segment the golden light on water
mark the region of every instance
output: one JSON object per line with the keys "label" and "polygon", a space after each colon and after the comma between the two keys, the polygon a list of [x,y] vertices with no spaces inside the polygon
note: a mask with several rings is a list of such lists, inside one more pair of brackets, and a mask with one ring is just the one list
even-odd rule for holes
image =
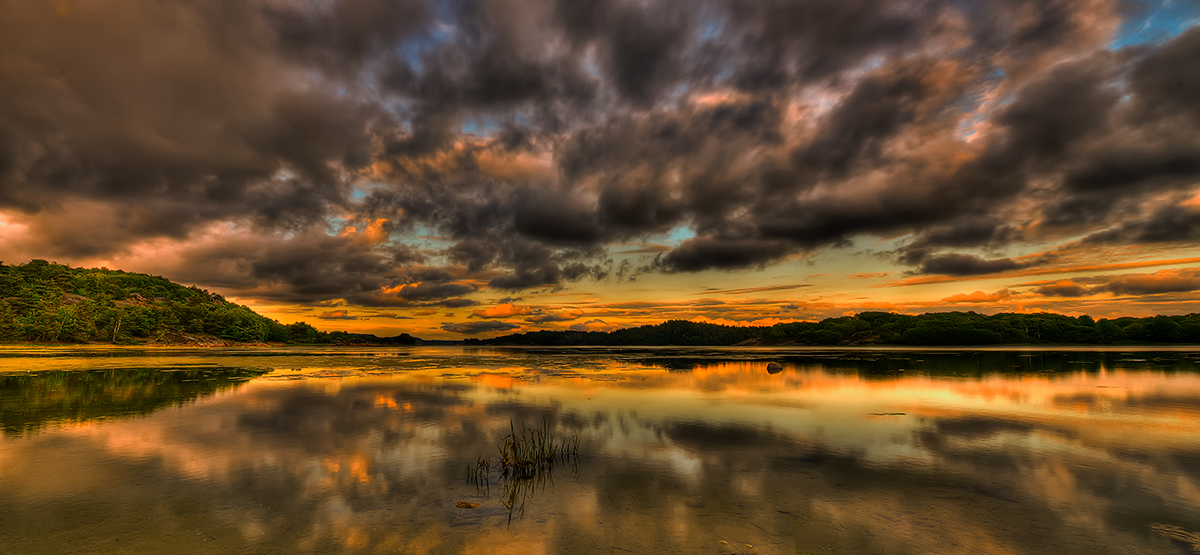
{"label": "golden light on water", "polygon": [[[760,553],[909,551],[924,553],[1038,553],[1084,546],[1097,552],[1156,553],[1165,545],[1141,520],[1187,523],[1200,514],[1200,477],[1188,463],[1200,453],[1200,373],[1178,370],[1191,359],[1175,354],[1165,363],[1134,355],[1069,353],[1060,358],[1066,369],[1076,357],[1093,369],[1031,372],[979,368],[1021,359],[1017,354],[851,352],[814,361],[811,353],[759,351],[749,360],[719,360],[731,353],[672,351],[472,351],[470,359],[454,348],[370,352],[292,351],[270,356],[130,353],[57,359],[58,366],[115,378],[150,367],[164,371],[124,400],[143,403],[164,391],[183,396],[147,413],[112,418],[58,413],[28,432],[0,437],[0,498],[29,516],[0,523],[0,538],[21,540],[22,552],[52,551],[63,544],[42,541],[53,533],[72,541],[103,535],[166,549],[248,546],[287,551],[558,553],[611,549],[716,552],[718,541],[755,545]],[[551,482],[524,492],[511,517],[497,483],[488,495],[463,478],[479,457],[492,456],[503,433],[544,422],[581,440],[579,468],[556,468]],[[256,367],[257,377],[218,386],[219,368]],[[47,517],[69,499],[88,519],[72,525]],[[151,523],[147,528],[113,528],[113,517]],[[76,390],[48,391],[44,399],[79,398]],[[772,375],[765,362],[800,357]],[[199,397],[175,388],[207,383]],[[944,362],[954,373],[920,370]],[[460,500],[481,504],[473,510],[454,507]]]}

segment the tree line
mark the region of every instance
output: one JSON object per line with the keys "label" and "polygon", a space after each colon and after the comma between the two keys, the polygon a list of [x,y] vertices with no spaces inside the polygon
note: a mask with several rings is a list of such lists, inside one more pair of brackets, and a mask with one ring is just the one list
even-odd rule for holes
{"label": "tree line", "polygon": [[809,322],[783,323],[768,327],[736,327],[679,320],[606,332],[542,331],[508,335],[489,339],[466,340],[464,344],[487,345],[566,345],[619,346],[642,345],[716,346],[729,345],[812,345],[816,346],[859,345],[905,345],[922,346],[945,345],[1066,344],[1095,345],[1128,344],[1200,344],[1200,313],[1177,316],[1129,317],[1096,320],[1089,316],[1072,317],[1053,313],[1003,313],[988,315],[971,312],[952,312],[911,315],[882,312],[865,312],[860,314]]}
{"label": "tree line", "polygon": [[[38,259],[20,265],[0,265],[0,342],[85,343],[89,342],[136,343],[167,338],[177,333],[208,336],[241,343],[262,342],[325,345],[420,345],[422,341],[407,334],[384,338],[340,331],[323,332],[304,322],[285,325],[195,286],[182,286],[161,277],[115,270],[75,268]],[[1200,314],[1103,319],[1047,313],[986,315],[973,312],[952,312],[911,315],[882,312],[863,313],[813,322],[793,322],[761,327],[737,327],[678,320],[605,332],[563,331],[537,331],[485,339],[466,339],[464,345],[591,346],[670,345],[691,346],[764,345],[877,345],[1132,344],[1200,344]]]}
{"label": "tree line", "polygon": [[587,331],[538,331],[507,335],[488,339],[466,339],[463,345],[575,346],[622,346],[645,345],[711,346],[734,345],[759,338],[767,328],[728,326],[694,322],[682,320],[671,320],[659,324],[620,329],[609,332]]}
{"label": "tree line", "polygon": [[89,342],[136,343],[184,334],[215,337],[241,343],[268,342],[305,344],[416,344],[418,340],[406,334],[395,337],[382,338],[367,334],[319,331],[309,324],[301,322],[286,325],[258,314],[246,306],[229,302],[220,295],[197,288],[180,285],[161,277],[115,270],[75,268],[42,260],[34,260],[25,264],[11,265],[0,264],[0,342],[85,343]]}

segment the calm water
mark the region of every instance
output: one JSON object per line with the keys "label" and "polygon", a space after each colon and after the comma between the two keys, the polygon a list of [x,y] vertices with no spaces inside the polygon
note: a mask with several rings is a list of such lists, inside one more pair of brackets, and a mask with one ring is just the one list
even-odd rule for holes
{"label": "calm water", "polygon": [[[450,348],[331,350],[252,350],[14,349],[0,349],[0,553],[477,553],[514,554],[638,553],[881,554],[1200,554],[1200,484],[1200,350],[1013,351],[674,349],[479,350]],[[505,433],[545,423],[560,437],[579,437],[579,457],[531,480],[506,482],[496,475],[484,491],[466,479],[480,457],[494,457]],[[1153,525],[1173,526],[1169,535],[1154,531]]]}

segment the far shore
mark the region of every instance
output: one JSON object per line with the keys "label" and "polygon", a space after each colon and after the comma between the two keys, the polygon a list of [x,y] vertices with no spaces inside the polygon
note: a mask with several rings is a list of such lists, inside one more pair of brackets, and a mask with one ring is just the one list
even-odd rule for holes
{"label": "far shore", "polygon": [[574,349],[608,350],[625,349],[713,349],[747,351],[795,350],[800,351],[926,351],[931,350],[954,351],[1107,351],[1130,350],[1147,352],[1158,350],[1174,352],[1192,350],[1200,351],[1200,344],[1122,344],[1114,345],[1058,344],[958,345],[901,345],[879,344],[857,345],[803,345],[789,344],[767,345],[534,345],[500,344],[476,345],[439,341],[431,344],[403,345],[389,344],[319,344],[248,342],[227,342],[223,344],[201,343],[158,343],[154,342],[136,343],[91,342],[85,343],[40,343],[32,342],[6,343],[0,342],[0,348],[83,348],[94,347],[169,350],[174,349],[198,349],[215,350],[227,348],[247,349],[266,348],[402,348],[425,347],[467,347],[473,349],[518,349],[541,350]]}

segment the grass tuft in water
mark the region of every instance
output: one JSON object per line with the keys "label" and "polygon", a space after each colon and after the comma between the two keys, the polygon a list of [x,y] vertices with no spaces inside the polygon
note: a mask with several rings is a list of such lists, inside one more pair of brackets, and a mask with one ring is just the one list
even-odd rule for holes
{"label": "grass tuft in water", "polygon": [[523,507],[525,502],[536,491],[543,491],[551,477],[555,464],[566,464],[577,473],[580,441],[578,435],[558,440],[545,421],[538,428],[530,429],[523,426],[519,434],[515,429],[515,425],[510,421],[510,433],[504,437],[498,447],[499,456],[495,460],[480,456],[475,466],[469,469],[468,480],[486,495],[490,495],[490,487],[493,482],[504,486],[504,506],[510,510],[510,522],[514,508]]}

